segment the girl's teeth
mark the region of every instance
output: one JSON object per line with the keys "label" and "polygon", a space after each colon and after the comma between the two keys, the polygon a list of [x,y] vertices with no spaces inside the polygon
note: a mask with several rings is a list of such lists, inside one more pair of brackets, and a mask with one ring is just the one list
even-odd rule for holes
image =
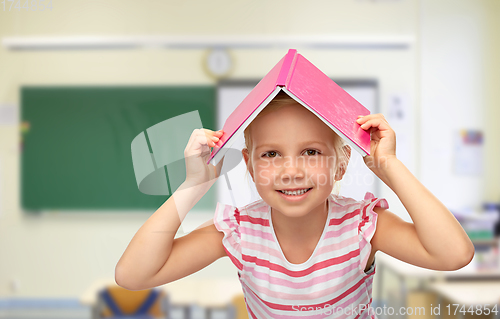
{"label": "girl's teeth", "polygon": [[292,191],[288,191],[282,190],[281,192],[287,195],[301,195],[308,191],[308,189],[302,189],[304,190]]}

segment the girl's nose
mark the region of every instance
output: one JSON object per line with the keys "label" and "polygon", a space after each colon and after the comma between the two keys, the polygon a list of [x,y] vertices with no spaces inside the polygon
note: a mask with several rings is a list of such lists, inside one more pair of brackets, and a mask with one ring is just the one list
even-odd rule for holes
{"label": "girl's nose", "polygon": [[280,174],[282,181],[286,182],[290,180],[290,179],[295,180],[299,180],[304,178],[305,176],[305,172],[303,167],[299,164],[294,161],[289,161],[284,163],[282,169],[280,170]]}

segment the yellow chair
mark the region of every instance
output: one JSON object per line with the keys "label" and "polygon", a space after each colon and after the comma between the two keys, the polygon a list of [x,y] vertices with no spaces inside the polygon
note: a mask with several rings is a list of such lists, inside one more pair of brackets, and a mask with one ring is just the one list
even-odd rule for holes
{"label": "yellow chair", "polygon": [[135,291],[128,290],[118,286],[108,286],[99,292],[93,317],[96,319],[107,318],[113,319],[124,318],[142,318],[146,319],[153,318],[168,318],[168,314],[169,302],[168,297],[165,292],[159,289],[150,289]]}
{"label": "yellow chair", "polygon": [[235,308],[236,308],[236,315],[235,319],[249,319],[245,301],[244,296],[243,294],[239,294],[241,295],[236,296],[232,299],[232,303]]}

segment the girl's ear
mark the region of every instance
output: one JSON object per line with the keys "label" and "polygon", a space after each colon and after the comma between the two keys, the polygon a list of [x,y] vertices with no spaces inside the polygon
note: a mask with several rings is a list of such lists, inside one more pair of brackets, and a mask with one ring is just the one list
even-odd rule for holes
{"label": "girl's ear", "polygon": [[339,157],[340,161],[340,164],[335,175],[335,181],[341,181],[347,169],[351,154],[351,147],[348,145],[344,145],[342,148],[341,156]]}
{"label": "girl's ear", "polygon": [[249,152],[247,148],[243,148],[245,149],[242,149],[242,154],[245,161],[245,163],[247,167],[247,169],[250,174],[252,178],[252,180],[254,180],[253,171],[251,164]]}

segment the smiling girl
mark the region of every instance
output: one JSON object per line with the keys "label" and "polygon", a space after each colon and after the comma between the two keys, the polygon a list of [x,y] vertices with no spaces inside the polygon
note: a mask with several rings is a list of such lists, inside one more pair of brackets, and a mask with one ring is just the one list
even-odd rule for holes
{"label": "smiling girl", "polygon": [[371,155],[364,158],[366,165],[397,194],[414,223],[406,222],[388,210],[387,201],[367,193],[363,201],[332,194],[333,186],[343,178],[350,156],[350,150],[336,134],[317,117],[285,94],[280,94],[255,118],[245,131],[246,148],[242,152],[248,170],[262,199],[243,207],[218,204],[213,221],[206,223],[184,237],[173,238],[185,215],[207,191],[219,175],[222,164],[207,165],[209,151],[222,135],[223,131],[195,130],[185,150],[187,177],[183,185],[150,217],[133,238],[116,267],[116,281],[120,286],[133,290],[150,288],[180,279],[201,269],[223,256],[228,256],[237,268],[250,318],[377,318],[370,310],[376,251],[381,251],[410,264],[436,270],[456,270],[468,264],[474,255],[474,247],[465,232],[449,210],[419,182],[395,155],[396,135],[382,115],[377,114],[360,117],[357,122],[362,128],[371,132]]}

